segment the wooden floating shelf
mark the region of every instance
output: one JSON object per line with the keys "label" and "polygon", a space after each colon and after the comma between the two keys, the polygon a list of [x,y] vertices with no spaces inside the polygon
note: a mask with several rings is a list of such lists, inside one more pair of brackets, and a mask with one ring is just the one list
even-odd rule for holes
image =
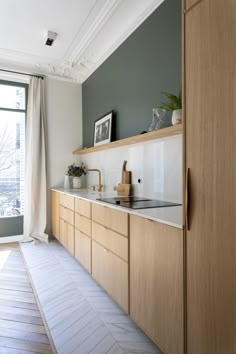
{"label": "wooden floating shelf", "polygon": [[115,141],[108,144],[100,145],[88,148],[86,148],[74,151],[73,154],[79,155],[86,154],[99,151],[111,149],[124,146],[148,141],[162,138],[177,135],[182,133],[182,123],[177,125],[150,132],[142,134],[141,134],[127,138]]}

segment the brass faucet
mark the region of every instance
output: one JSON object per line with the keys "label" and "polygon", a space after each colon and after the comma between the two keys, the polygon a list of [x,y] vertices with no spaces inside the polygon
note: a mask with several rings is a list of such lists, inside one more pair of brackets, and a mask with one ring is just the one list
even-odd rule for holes
{"label": "brass faucet", "polygon": [[101,183],[101,171],[98,169],[87,169],[88,173],[89,171],[92,172],[90,171],[94,172],[92,171],[98,172],[99,176],[98,187],[98,192],[102,192],[102,189],[103,185]]}

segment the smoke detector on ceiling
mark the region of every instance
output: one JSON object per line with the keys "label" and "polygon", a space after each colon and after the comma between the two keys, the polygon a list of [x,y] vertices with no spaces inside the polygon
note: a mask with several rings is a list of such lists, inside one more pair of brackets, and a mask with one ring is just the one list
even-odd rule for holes
{"label": "smoke detector on ceiling", "polygon": [[52,31],[48,31],[47,33],[47,37],[45,45],[52,46],[53,43],[57,35],[57,33]]}

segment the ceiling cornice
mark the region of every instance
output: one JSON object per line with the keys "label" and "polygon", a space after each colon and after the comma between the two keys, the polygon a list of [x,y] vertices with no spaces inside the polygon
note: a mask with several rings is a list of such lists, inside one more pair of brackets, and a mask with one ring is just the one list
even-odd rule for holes
{"label": "ceiling cornice", "polygon": [[89,15],[86,19],[67,49],[63,57],[59,60],[51,60],[50,58],[33,55],[22,52],[0,49],[0,66],[9,68],[10,65],[16,69],[26,70],[31,73],[35,73],[68,81],[68,80],[83,83],[140,25],[164,0],[147,0],[143,1],[131,0],[103,0],[99,2],[96,2]]}

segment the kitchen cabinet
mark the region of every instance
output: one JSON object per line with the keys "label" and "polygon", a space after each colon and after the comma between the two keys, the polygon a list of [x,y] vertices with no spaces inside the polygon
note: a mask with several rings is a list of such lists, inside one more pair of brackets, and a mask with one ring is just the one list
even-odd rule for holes
{"label": "kitchen cabinet", "polygon": [[51,224],[52,232],[53,236],[59,240],[60,238],[60,218],[59,214],[60,198],[60,193],[55,191],[51,191]]}
{"label": "kitchen cabinet", "polygon": [[183,354],[183,231],[179,229],[140,217],[132,215],[130,215],[130,316],[159,347],[167,354]]}
{"label": "kitchen cabinet", "polygon": [[236,275],[236,153],[236,67],[235,63],[236,51],[236,0],[225,1],[219,0],[203,0],[184,15],[185,27],[184,33],[185,53],[185,94],[186,168],[188,175],[186,186],[186,195],[188,202],[185,206],[188,228],[186,232],[186,258],[187,280],[186,286],[187,304],[187,354],[236,354],[235,330],[236,326]]}
{"label": "kitchen cabinet", "polygon": [[128,314],[128,263],[119,258],[108,249],[99,244],[95,241],[92,241],[92,275],[123,309]]}
{"label": "kitchen cabinet", "polygon": [[105,206],[93,203],[92,208],[92,216],[94,221],[98,223],[123,235],[126,236],[128,235],[128,214],[122,211]]}
{"label": "kitchen cabinet", "polygon": [[93,203],[92,206],[92,275],[113,298],[123,309],[127,314],[129,310],[128,305],[129,294],[128,289],[128,214],[122,211],[121,211]]}
{"label": "kitchen cabinet", "polygon": [[60,241],[63,246],[73,255],[74,255],[74,228],[73,226],[62,219],[60,219]]}
{"label": "kitchen cabinet", "polygon": [[190,9],[193,5],[195,5],[200,1],[204,1],[202,0],[185,0],[185,8],[186,10]]}
{"label": "kitchen cabinet", "polygon": [[74,218],[75,220],[74,211],[74,197],[61,193],[60,194],[60,205],[59,209],[60,221],[60,237],[59,239],[62,245],[73,255],[74,255],[74,250],[75,244],[74,237]]}
{"label": "kitchen cabinet", "polygon": [[75,198],[75,257],[86,269],[90,274],[91,272],[91,215],[91,203],[79,198]]}

